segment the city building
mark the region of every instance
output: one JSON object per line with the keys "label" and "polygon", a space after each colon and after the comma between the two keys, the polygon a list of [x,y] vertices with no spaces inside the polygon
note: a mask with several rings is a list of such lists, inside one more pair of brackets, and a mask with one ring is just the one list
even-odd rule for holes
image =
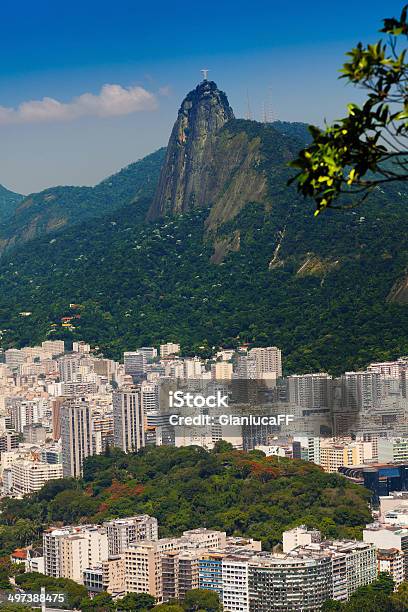
{"label": "city building", "polygon": [[124,352],[124,361],[125,373],[137,379],[142,379],[146,373],[147,360],[145,354],[141,352]]}
{"label": "city building", "polygon": [[397,463],[408,462],[408,438],[392,437],[394,438],[378,438],[378,462],[383,463]]}
{"label": "city building", "polygon": [[[179,538],[167,538],[154,541],[147,541],[130,544],[125,553],[126,592],[150,593],[159,602],[163,601],[162,560],[163,554],[201,548],[210,549],[216,549],[225,547],[226,541],[226,533],[204,529],[198,529],[183,532],[183,536]],[[168,582],[165,586],[168,590]]]}
{"label": "city building", "polygon": [[160,356],[163,360],[164,359],[177,354],[180,352],[180,345],[176,343],[168,342],[168,343],[161,345],[160,346]]}
{"label": "city building", "polygon": [[331,393],[331,384],[332,377],[326,373],[311,373],[313,374],[293,375],[287,377],[288,400],[291,404],[302,407],[309,410],[319,410],[323,408],[328,408],[331,402],[330,391]]}
{"label": "city building", "polygon": [[113,393],[113,425],[115,446],[121,449],[125,452],[134,452],[139,450],[145,446],[145,422],[140,389],[136,387],[126,387]]}
{"label": "city building", "polygon": [[404,580],[408,580],[408,528],[404,528],[402,529],[375,523],[371,525],[367,525],[363,532],[363,538],[364,542],[372,543],[379,549],[390,549],[394,548],[402,552],[403,556],[404,574]]}
{"label": "city building", "polygon": [[125,587],[125,562],[122,554],[117,556],[111,556],[99,564],[92,568],[86,568],[83,572],[83,585],[92,593],[107,592],[113,595],[124,595]]}
{"label": "city building", "polygon": [[61,407],[61,430],[63,471],[64,477],[72,477],[77,478],[81,476],[84,458],[93,455],[92,440],[92,426],[91,411],[89,403],[83,398],[74,398],[65,402]]}
{"label": "city building", "polygon": [[304,525],[299,526],[283,532],[283,552],[286,553],[290,552],[300,546],[304,546],[308,545],[312,543],[317,543],[321,542],[321,535],[320,531],[313,529],[309,529]]}
{"label": "city building", "polygon": [[395,582],[394,589],[396,591],[400,585],[404,580],[404,553],[396,548],[389,549],[377,549],[377,565],[378,573],[387,572]]}
{"label": "city building", "polygon": [[49,576],[69,578],[82,584],[84,570],[99,565],[102,560],[108,559],[108,540],[106,530],[96,525],[75,526],[65,527],[58,529],[49,528],[43,535],[44,567],[45,574]]}
{"label": "city building", "polygon": [[148,515],[139,515],[120,519],[114,519],[103,524],[107,531],[109,548],[109,556],[115,556],[124,553],[131,543],[149,540],[153,541],[158,539],[158,524],[157,519]]}
{"label": "city building", "polygon": [[333,590],[332,583],[332,562],[330,556],[316,553],[280,554],[269,555],[264,553],[251,560],[248,567],[248,586],[249,612],[300,612],[298,610],[314,612],[320,609],[326,600],[331,599]]}
{"label": "city building", "polygon": [[281,350],[276,347],[267,347],[265,348],[254,348],[249,350],[248,355],[255,359],[257,377],[258,379],[267,378],[269,374],[275,378],[282,377],[282,359]]}
{"label": "city building", "polygon": [[46,463],[36,460],[18,459],[12,463],[10,468],[11,472],[11,492],[15,495],[20,496],[38,491],[49,481],[59,479],[63,477],[63,471],[62,464],[54,464]]}
{"label": "city building", "polygon": [[233,367],[232,363],[220,361],[211,366],[211,370],[212,378],[216,380],[231,380],[233,375]]}
{"label": "city building", "polygon": [[342,466],[361,466],[364,462],[373,460],[373,447],[371,441],[347,440],[326,438],[320,441],[319,458],[319,463],[326,472],[333,473],[338,471]]}

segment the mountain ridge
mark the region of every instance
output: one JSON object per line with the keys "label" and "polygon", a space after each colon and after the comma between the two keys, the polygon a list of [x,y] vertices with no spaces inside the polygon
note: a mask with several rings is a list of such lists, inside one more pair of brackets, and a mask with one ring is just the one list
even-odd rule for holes
{"label": "mountain ridge", "polygon": [[[292,173],[287,163],[309,137],[305,124],[280,122],[270,125],[230,117],[216,132],[202,165],[197,163],[196,178],[205,167],[206,176],[215,180],[214,198],[183,210],[163,207],[163,218],[145,221],[153,199],[154,179],[142,186],[135,207],[127,203],[71,226],[60,228],[4,253],[0,261],[0,326],[3,346],[34,344],[46,338],[83,339],[100,348],[106,355],[119,359],[123,351],[170,340],[179,341],[185,354],[211,355],[214,346],[275,345],[282,347],[286,372],[328,371],[336,373],[366,366],[370,361],[391,359],[408,353],[408,310],[391,292],[405,276],[408,265],[406,186],[398,183],[374,190],[365,205],[358,210],[330,211],[315,220],[312,203],[305,202],[287,182]],[[154,165],[156,181],[168,169]],[[72,317],[69,329],[63,326],[64,317]],[[202,149],[190,161],[202,159]],[[178,181],[170,166],[170,177]],[[80,305],[74,312],[69,305]]]}
{"label": "mountain ridge", "polygon": [[12,247],[65,227],[107,214],[123,205],[135,205],[140,198],[152,197],[156,187],[158,176],[164,157],[165,149],[161,148],[153,153],[125,167],[118,172],[108,177],[93,187],[77,186],[58,186],[48,188],[40,192],[31,194],[19,201],[11,215],[4,221],[0,223],[0,253]]}
{"label": "mountain ridge", "polygon": [[24,198],[24,196],[15,192],[11,191],[2,185],[0,183],[0,222],[9,217],[12,216],[15,210],[18,205]]}

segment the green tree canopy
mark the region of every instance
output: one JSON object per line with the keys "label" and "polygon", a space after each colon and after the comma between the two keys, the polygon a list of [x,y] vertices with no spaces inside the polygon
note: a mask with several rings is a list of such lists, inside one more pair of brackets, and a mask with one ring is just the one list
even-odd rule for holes
{"label": "green tree canopy", "polygon": [[155,604],[155,598],[147,593],[129,593],[124,597],[116,601],[116,609],[120,612],[132,612],[149,610],[153,608]]}
{"label": "green tree canopy", "polygon": [[406,60],[406,48],[402,48],[408,36],[407,5],[399,18],[386,18],[381,32],[388,34],[388,43],[379,40],[376,44],[364,45],[360,43],[348,53],[349,59],[343,66],[341,77],[367,91],[367,99],[361,107],[352,103],[348,105],[348,115],[323,129],[310,125],[313,142],[301,152],[298,157],[291,165],[300,171],[290,182],[295,180],[299,191],[305,196],[311,196],[316,202],[316,214],[329,207],[336,207],[335,202],[341,194],[366,197],[371,189],[384,183],[408,179],[408,64]]}
{"label": "green tree canopy", "polygon": [[183,604],[184,608],[189,612],[197,612],[203,610],[207,612],[217,612],[221,611],[222,607],[217,593],[213,591],[202,589],[194,589],[187,592]]}

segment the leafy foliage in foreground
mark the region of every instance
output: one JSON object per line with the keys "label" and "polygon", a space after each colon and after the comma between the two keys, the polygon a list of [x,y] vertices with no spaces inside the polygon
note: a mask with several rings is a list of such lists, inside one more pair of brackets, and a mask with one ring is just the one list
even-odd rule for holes
{"label": "leafy foliage in foreground", "polygon": [[[361,87],[367,92],[367,98],[361,108],[355,104],[348,104],[348,116],[321,130],[314,126],[309,126],[314,142],[301,152],[292,165],[299,170],[295,178],[300,192],[305,196],[312,196],[316,203],[316,214],[325,209],[334,206],[340,194],[356,195],[361,194],[368,195],[368,190],[381,184],[408,179],[407,141],[408,133],[408,112],[407,89],[408,65],[406,58],[408,33],[407,10],[405,5],[399,18],[384,19],[384,26],[381,31],[389,36],[388,44],[379,41],[375,44],[364,45],[360,43],[348,53],[349,59],[341,71],[348,82]],[[405,43],[405,48],[398,45],[402,38]]]}
{"label": "leafy foliage in foreground", "polygon": [[317,527],[328,537],[360,536],[361,529],[371,518],[368,506],[369,492],[336,474],[325,474],[320,467],[308,462],[268,458],[258,451],[247,453],[233,450],[223,442],[212,453],[198,447],[175,448],[171,447],[148,448],[136,454],[127,454],[115,449],[104,455],[87,458],[84,465],[84,481],[64,480],[50,482],[39,492],[20,500],[3,499],[0,506],[0,547],[5,554],[16,545],[17,534],[14,527],[21,520],[31,523],[34,531],[43,525],[60,523],[100,522],[112,518],[144,513],[157,517],[162,537],[179,534],[185,530],[203,526],[225,530],[230,534],[251,536],[262,540],[267,550],[280,541],[283,530],[302,523]]}

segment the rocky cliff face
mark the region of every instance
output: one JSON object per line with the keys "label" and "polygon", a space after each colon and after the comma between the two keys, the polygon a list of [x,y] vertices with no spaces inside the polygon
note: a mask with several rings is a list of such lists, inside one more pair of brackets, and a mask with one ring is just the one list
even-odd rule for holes
{"label": "rocky cliff face", "polygon": [[186,96],[181,106],[169,140],[166,157],[155,198],[149,211],[148,216],[151,220],[172,213],[179,213],[209,205],[213,196],[212,165],[218,132],[227,122],[234,117],[233,111],[224,92],[220,91],[214,81],[205,80]]}

